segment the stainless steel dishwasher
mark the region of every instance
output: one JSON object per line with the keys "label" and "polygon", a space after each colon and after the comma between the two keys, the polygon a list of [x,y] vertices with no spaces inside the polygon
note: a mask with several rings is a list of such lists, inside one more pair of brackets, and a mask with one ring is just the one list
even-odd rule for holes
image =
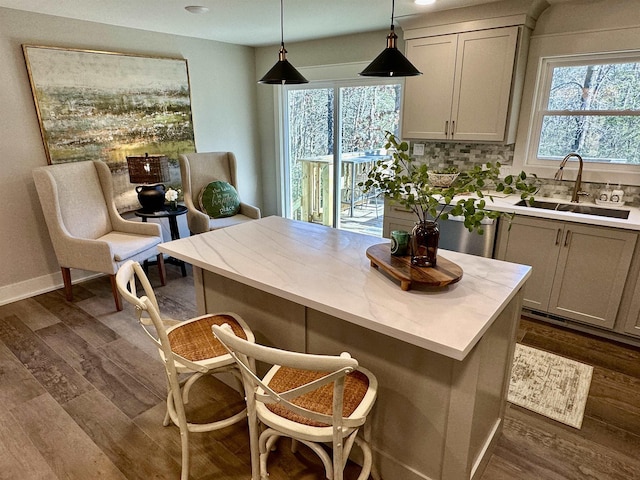
{"label": "stainless steel dishwasher", "polygon": [[[483,219],[483,228],[484,232],[482,236],[476,232],[470,233],[464,225],[464,216],[454,217],[450,216],[447,220],[438,219],[438,223],[440,232],[439,244],[439,248],[485,257],[491,258],[493,255],[495,240],[497,232],[498,220]],[[448,207],[447,211],[452,208]]]}

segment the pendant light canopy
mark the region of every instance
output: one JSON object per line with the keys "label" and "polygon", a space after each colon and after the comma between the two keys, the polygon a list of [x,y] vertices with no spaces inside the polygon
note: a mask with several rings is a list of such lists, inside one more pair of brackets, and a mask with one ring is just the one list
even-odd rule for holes
{"label": "pendant light canopy", "polygon": [[397,48],[397,36],[394,30],[394,16],[395,0],[392,0],[392,9],[390,33],[387,36],[387,46],[360,74],[361,76],[388,77],[415,76],[421,74]]}
{"label": "pendant light canopy", "polygon": [[298,72],[294,66],[286,59],[286,54],[287,52],[284,45],[283,22],[283,0],[281,0],[281,14],[280,18],[281,28],[281,46],[279,52],[279,60],[259,81],[259,83],[268,84],[297,84],[308,83],[308,80]]}

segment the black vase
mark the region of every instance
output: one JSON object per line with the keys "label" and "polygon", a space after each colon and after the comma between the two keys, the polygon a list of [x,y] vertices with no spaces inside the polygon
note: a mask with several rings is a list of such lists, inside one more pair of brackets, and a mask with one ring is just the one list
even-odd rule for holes
{"label": "black vase", "polygon": [[145,213],[152,213],[158,211],[164,210],[165,196],[165,186],[161,183],[156,185],[145,185],[137,186],[135,190],[138,194],[138,199]]}
{"label": "black vase", "polygon": [[432,221],[417,222],[412,231],[410,243],[411,249],[411,264],[420,267],[435,267],[437,262],[437,254],[439,239],[439,231],[437,223]]}

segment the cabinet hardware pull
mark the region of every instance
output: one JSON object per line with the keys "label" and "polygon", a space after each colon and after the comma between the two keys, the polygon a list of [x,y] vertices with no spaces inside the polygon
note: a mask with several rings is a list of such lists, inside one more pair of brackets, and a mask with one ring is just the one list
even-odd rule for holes
{"label": "cabinet hardware pull", "polygon": [[562,229],[558,229],[557,232],[555,244],[556,246],[560,244],[561,235]]}
{"label": "cabinet hardware pull", "polygon": [[569,230],[568,229],[565,239],[564,245],[566,248],[569,244],[571,235],[571,231]]}
{"label": "cabinet hardware pull", "polygon": [[455,131],[455,121],[452,121],[451,136],[453,138]]}
{"label": "cabinet hardware pull", "polygon": [[449,121],[445,121],[445,128],[444,133],[446,137],[448,134],[448,127]]}

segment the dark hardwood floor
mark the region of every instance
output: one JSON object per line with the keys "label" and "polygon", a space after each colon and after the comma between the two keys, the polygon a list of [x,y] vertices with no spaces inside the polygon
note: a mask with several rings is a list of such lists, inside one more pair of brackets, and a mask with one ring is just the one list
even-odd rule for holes
{"label": "dark hardwood floor", "polygon": [[[0,307],[0,479],[12,480],[51,479],[178,479],[180,474],[180,441],[177,427],[163,427],[165,385],[164,374],[153,345],[139,327],[128,304],[123,312],[115,312],[108,279],[101,278],[74,286],[75,302],[66,302],[60,290]],[[584,362],[595,367],[582,430],[577,430],[515,406],[509,406],[501,438],[481,480],[640,479],[640,349],[634,348],[524,318],[519,333],[520,342]],[[246,425],[240,424],[218,432],[191,435],[192,479],[245,480],[251,477]],[[167,265],[168,283],[160,288],[154,269],[149,272],[164,315],[184,320],[196,314],[192,277],[181,278],[179,268]],[[214,417],[242,407],[240,396],[215,380],[206,380],[196,387],[189,408],[194,418]],[[303,448],[294,456],[284,444],[270,458],[271,480],[307,480],[324,478],[318,459]],[[221,400],[213,409],[202,401],[205,396]],[[359,469],[349,465],[346,479],[356,479]]]}

